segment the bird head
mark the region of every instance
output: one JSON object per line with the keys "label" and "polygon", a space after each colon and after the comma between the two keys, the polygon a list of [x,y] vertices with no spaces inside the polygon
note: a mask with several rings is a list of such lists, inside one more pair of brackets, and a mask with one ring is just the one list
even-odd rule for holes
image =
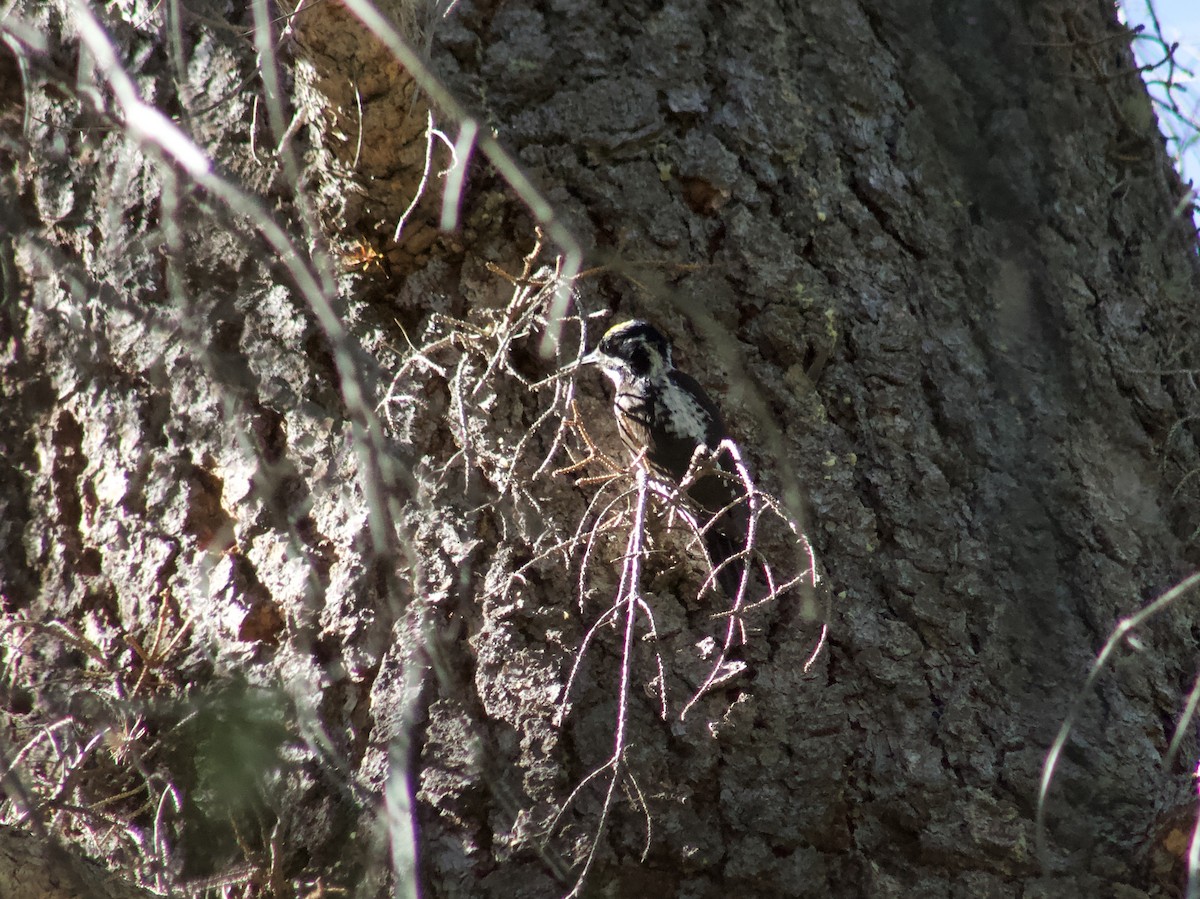
{"label": "bird head", "polygon": [[619,387],[628,380],[643,378],[654,380],[663,376],[673,367],[670,343],[660,331],[645,321],[635,319],[615,325],[606,332],[595,349],[580,360],[585,364],[596,364]]}

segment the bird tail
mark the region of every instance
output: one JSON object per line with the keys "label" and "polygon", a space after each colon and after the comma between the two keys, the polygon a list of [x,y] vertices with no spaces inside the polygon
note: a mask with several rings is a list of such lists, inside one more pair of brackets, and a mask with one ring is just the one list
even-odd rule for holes
{"label": "bird tail", "polygon": [[716,580],[724,593],[731,601],[737,596],[747,562],[745,557],[735,558],[746,549],[744,540],[739,540],[720,528],[719,522],[704,533],[704,544],[711,565],[716,574]]}

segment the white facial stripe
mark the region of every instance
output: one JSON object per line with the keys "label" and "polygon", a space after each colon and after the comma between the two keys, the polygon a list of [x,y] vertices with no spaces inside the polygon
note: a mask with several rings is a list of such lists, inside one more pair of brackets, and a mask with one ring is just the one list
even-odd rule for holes
{"label": "white facial stripe", "polygon": [[650,370],[646,376],[653,380],[659,378],[666,372],[667,368],[666,361],[652,348],[648,348],[648,352],[650,363]]}

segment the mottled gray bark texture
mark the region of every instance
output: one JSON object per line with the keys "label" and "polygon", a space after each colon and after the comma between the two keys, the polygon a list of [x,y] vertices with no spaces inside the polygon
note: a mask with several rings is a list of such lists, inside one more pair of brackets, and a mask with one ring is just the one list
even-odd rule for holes
{"label": "mottled gray bark texture", "polygon": [[[599,267],[576,285],[578,310],[650,317],[674,338],[678,360],[717,398],[765,486],[800,503],[830,587],[829,645],[806,672],[817,629],[797,596],[750,615],[745,671],[678,718],[712,611],[687,600],[675,561],[646,572],[672,708],[659,719],[653,644],[636,635],[622,776],[601,830],[605,776],[586,784],[548,834],[559,806],[613,750],[623,632],[604,626],[590,647],[561,725],[555,718],[583,636],[612,601],[618,562],[598,554],[580,608],[576,565],[545,551],[573,534],[595,488],[544,464],[561,417],[538,382],[574,350],[539,356],[540,324],[506,313],[522,261],[535,243],[534,219],[492,167],[474,159],[457,231],[436,232],[447,153],[439,141],[427,194],[391,239],[422,178],[428,98],[337,3],[273,22],[273,39],[254,42],[254,17],[239,4],[110,4],[98,13],[135,88],[215,160],[217,183],[130,136],[131,114],[82,45],[79,5],[18,1],[0,74],[0,339],[0,590],[3,594],[4,759],[23,785],[6,787],[5,822],[37,820],[80,854],[100,859],[130,881],[170,888],[224,882],[229,895],[384,895],[413,838],[404,797],[415,796],[419,879],[426,896],[553,897],[567,892],[600,831],[585,891],[614,896],[1140,896],[1177,892],[1194,807],[1185,760],[1164,771],[1163,758],[1196,667],[1196,602],[1188,598],[1153,622],[1088,703],[1048,799],[1048,858],[1035,855],[1034,807],[1044,755],[1110,628],[1190,570],[1197,526],[1197,245],[1123,33],[1106,3],[930,2],[680,4],[460,0],[446,18],[408,9],[404,26],[454,91],[524,164]],[[605,448],[615,446],[599,375],[580,377],[579,413]]]}
{"label": "mottled gray bark texture", "polygon": [[35,835],[13,828],[0,828],[0,894],[9,899],[74,899],[83,895],[95,899],[150,899],[154,894],[137,888],[122,879],[119,872],[109,872],[97,863],[78,859],[44,834]]}

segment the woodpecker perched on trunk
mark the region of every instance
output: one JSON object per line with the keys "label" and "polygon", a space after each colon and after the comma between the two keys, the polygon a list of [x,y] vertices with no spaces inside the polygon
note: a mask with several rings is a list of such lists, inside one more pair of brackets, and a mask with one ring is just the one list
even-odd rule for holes
{"label": "woodpecker perched on trunk", "polygon": [[704,447],[708,457],[699,463],[717,467],[727,475],[697,467],[698,475],[686,492],[704,534],[705,546],[721,587],[730,599],[737,594],[745,561],[731,561],[722,568],[722,564],[745,549],[749,510],[745,501],[745,490],[738,479],[728,453],[718,451],[728,434],[718,408],[697,381],[674,367],[669,340],[657,329],[643,320],[630,320],[608,329],[596,348],[581,360],[585,363],[598,365],[615,386],[614,408],[619,434],[635,457],[643,459],[653,476],[677,486],[685,477],[699,447]]}

